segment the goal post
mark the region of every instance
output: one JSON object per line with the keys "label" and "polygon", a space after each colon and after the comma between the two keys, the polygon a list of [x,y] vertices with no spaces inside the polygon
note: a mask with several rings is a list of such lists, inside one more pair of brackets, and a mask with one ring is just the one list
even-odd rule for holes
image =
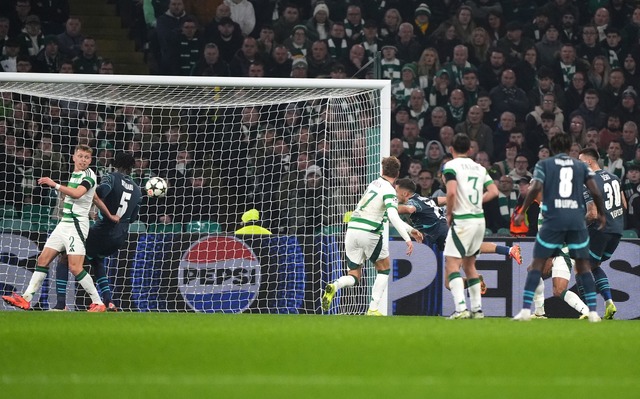
{"label": "goal post", "polygon": [[[324,285],[346,271],[343,247],[346,212],[353,209],[367,184],[379,174],[381,157],[389,155],[391,119],[391,82],[378,80],[296,79],[2,73],[0,77],[0,133],[3,156],[0,167],[0,205],[2,209],[0,279],[5,291],[23,292],[34,269],[36,255],[57,223],[60,201],[55,190],[37,186],[38,177],[49,176],[64,184],[73,168],[71,157],[76,144],[88,144],[94,151],[92,166],[99,178],[113,171],[112,161],[116,152],[129,151],[137,160],[132,176],[141,187],[152,176],[161,176],[170,184],[165,198],[144,197],[139,220],[130,223],[128,245],[105,261],[115,304],[124,310],[283,313],[321,313],[320,299]],[[329,313],[363,314],[368,303],[370,285],[375,276],[372,265],[365,266],[363,285],[341,292]],[[45,287],[32,303],[45,310],[57,302],[54,260]],[[65,303],[70,308],[83,309],[88,299],[69,278]],[[272,235],[234,234],[239,227],[256,223],[272,231]],[[257,221],[245,212],[256,209],[261,219]]]}

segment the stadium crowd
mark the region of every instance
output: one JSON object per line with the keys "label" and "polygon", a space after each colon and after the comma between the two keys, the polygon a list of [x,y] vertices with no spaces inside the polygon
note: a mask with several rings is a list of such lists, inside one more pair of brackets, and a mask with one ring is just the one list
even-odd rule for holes
{"label": "stadium crowd", "polygon": [[[375,77],[372,59],[380,51],[382,77],[393,81],[391,153],[402,161],[401,177],[411,177],[424,197],[441,190],[441,169],[454,133],[465,132],[472,140],[472,158],[487,169],[499,186],[500,196],[485,206],[487,227],[495,232],[509,230],[511,218],[529,182],[536,162],[549,156],[549,139],[557,134],[570,134],[573,140],[572,157],[587,146],[598,150],[603,168],[620,177],[629,206],[625,229],[640,231],[640,145],[638,140],[640,75],[640,5],[628,0],[513,0],[421,0],[284,1],[232,0],[201,2],[185,0],[119,0],[119,9],[134,11],[125,19],[153,74],[301,78],[367,79]],[[20,211],[23,204],[37,201],[50,207],[55,199],[33,184],[37,176],[49,173],[64,179],[74,145],[85,142],[94,148],[98,175],[110,172],[115,151],[130,150],[137,158],[135,177],[141,185],[153,174],[168,178],[173,193],[147,204],[152,212],[142,212],[147,223],[186,223],[197,217],[220,223],[226,231],[234,231],[238,221],[229,217],[253,207],[260,209],[271,232],[312,233],[336,221],[323,218],[322,206],[335,206],[339,216],[355,204],[351,202],[363,185],[354,169],[366,144],[367,124],[367,115],[358,115],[346,126],[327,119],[326,103],[230,108],[214,115],[208,109],[183,111],[170,117],[127,105],[100,106],[16,95],[4,92],[0,103],[0,179],[7,189],[0,200]],[[0,4],[0,71],[14,72],[79,73],[118,73],[111,61],[99,57],[99,42],[82,34],[82,21],[73,15],[66,0],[42,2],[17,0]],[[330,148],[338,135],[350,143],[351,148]],[[336,198],[328,199],[338,186],[343,189]],[[289,206],[272,206],[288,201]]]}

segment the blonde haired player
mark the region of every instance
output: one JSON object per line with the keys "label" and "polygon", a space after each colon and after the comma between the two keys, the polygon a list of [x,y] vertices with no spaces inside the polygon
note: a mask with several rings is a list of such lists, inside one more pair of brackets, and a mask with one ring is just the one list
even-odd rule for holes
{"label": "blonde haired player", "polygon": [[68,185],[60,185],[48,177],[43,177],[38,180],[38,184],[45,185],[53,188],[65,195],[62,219],[45,243],[43,250],[38,257],[36,269],[31,278],[28,286],[22,295],[15,293],[1,298],[7,303],[24,310],[29,310],[32,298],[40,289],[48,271],[49,263],[62,252],[67,251],[69,268],[76,280],[90,296],[92,303],[88,312],[104,312],[106,308],[99,295],[93,280],[83,267],[86,252],[85,245],[85,239],[89,231],[89,211],[94,202],[104,214],[115,222],[119,221],[119,217],[111,215],[106,207],[95,194],[96,186],[96,173],[89,168],[92,158],[92,149],[85,145],[77,145],[73,155],[74,168]]}
{"label": "blonde haired player", "polygon": [[367,314],[373,316],[380,316],[379,303],[384,291],[388,284],[390,265],[388,246],[388,240],[383,239],[384,224],[387,218],[397,230],[407,244],[407,256],[413,252],[413,246],[411,236],[419,242],[423,240],[422,234],[411,226],[401,220],[398,213],[398,201],[393,184],[399,175],[400,167],[400,162],[396,157],[392,156],[382,159],[382,176],[370,183],[348,222],[345,238],[345,251],[349,270],[347,275],[343,276],[326,286],[322,299],[322,307],[324,311],[328,311],[335,295],[341,288],[355,286],[361,278],[363,264],[368,259],[375,263],[377,274],[372,288],[371,299]]}
{"label": "blonde haired player", "polygon": [[[484,318],[481,303],[481,282],[475,266],[475,260],[483,241],[486,228],[482,204],[498,196],[498,189],[485,168],[467,157],[470,147],[470,138],[465,134],[459,133],[454,136],[452,145],[450,149],[454,159],[446,163],[443,171],[443,175],[446,181],[447,221],[450,228],[447,235],[444,252],[445,258],[445,273],[455,305],[455,310],[450,319]],[[466,274],[471,308],[470,314],[465,299],[463,279],[459,271],[461,266]]]}

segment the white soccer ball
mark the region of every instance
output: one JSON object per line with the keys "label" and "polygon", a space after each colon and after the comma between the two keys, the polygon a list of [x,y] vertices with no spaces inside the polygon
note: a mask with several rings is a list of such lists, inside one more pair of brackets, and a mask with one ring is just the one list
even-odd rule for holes
{"label": "white soccer ball", "polygon": [[147,182],[145,186],[146,194],[152,197],[160,198],[165,196],[168,188],[168,184],[163,178],[159,177],[151,177]]}

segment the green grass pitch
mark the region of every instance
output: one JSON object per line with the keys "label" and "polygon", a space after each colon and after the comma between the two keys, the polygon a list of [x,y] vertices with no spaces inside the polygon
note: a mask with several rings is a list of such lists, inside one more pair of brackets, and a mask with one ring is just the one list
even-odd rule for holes
{"label": "green grass pitch", "polygon": [[21,312],[0,312],[0,393],[5,398],[327,398],[634,398],[640,397],[640,323],[636,321],[604,321],[598,324],[575,320],[536,320],[524,323],[502,318],[451,321],[436,317],[375,317],[351,316],[156,314],[126,313],[94,314],[85,313]]}

